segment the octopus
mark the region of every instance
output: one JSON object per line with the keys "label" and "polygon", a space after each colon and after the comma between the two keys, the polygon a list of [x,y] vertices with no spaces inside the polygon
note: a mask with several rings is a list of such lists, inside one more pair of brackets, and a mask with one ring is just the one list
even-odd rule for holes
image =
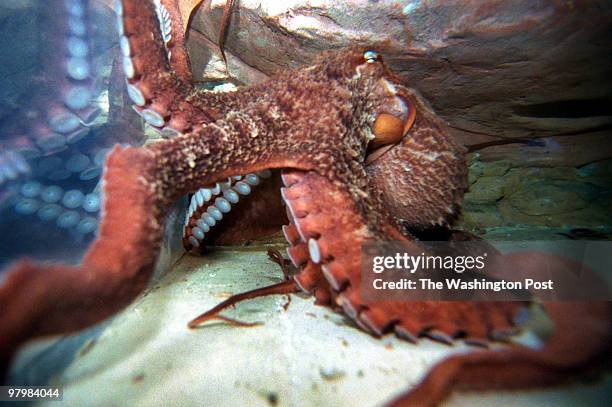
{"label": "octopus", "polygon": [[[115,117],[100,127],[102,109],[95,103],[101,92],[101,85],[95,75],[97,67],[95,56],[105,45],[94,37],[91,9],[80,2],[67,2],[59,7],[51,1],[39,4],[38,14],[43,17],[35,20],[47,30],[44,38],[40,39],[37,65],[42,67],[35,72],[17,100],[9,100],[0,120],[0,209],[2,219],[0,245],[8,252],[19,255],[41,253],[40,247],[49,247],[47,238],[51,235],[56,242],[69,240],[74,247],[72,253],[84,248],[93,240],[98,227],[100,207],[100,177],[106,156],[115,143],[139,144],[144,140],[142,132],[136,134],[123,125],[121,132],[110,130],[119,124]],[[58,246],[59,254],[44,254],[50,258],[66,258],[67,250]],[[110,116],[121,113],[111,107]],[[76,259],[79,253],[73,253],[69,256]],[[47,20],[55,23],[44,25]]]}
{"label": "octopus", "polygon": [[[213,244],[238,242],[282,230],[287,241],[289,258],[299,272],[280,283],[239,295],[188,323],[193,328],[216,316],[227,304],[258,295],[302,293],[314,296],[316,303],[342,312],[361,329],[377,338],[390,333],[416,344],[421,336],[450,344],[459,339],[482,348],[495,341],[508,341],[514,334],[526,304],[522,302],[418,301],[372,301],[362,293],[361,248],[369,242],[396,240],[410,253],[425,251],[421,237],[434,229],[451,240],[465,236],[448,229],[468,188],[465,149],[451,138],[448,128],[419,93],[393,74],[375,50],[359,47],[325,53],[306,67],[281,73],[267,82],[224,93],[199,91],[192,83],[188,55],[184,45],[184,19],[176,2],[125,0],[115,3],[122,62],[129,97],[142,119],[166,139],[139,147],[115,145],[106,158],[102,179],[102,216],[97,235],[79,265],[41,264],[26,258],[13,263],[5,273],[0,286],[0,364],[4,372],[18,348],[32,338],[81,330],[120,311],[145,289],[152,273],[162,241],[165,217],[171,205],[185,194],[191,196],[183,230],[183,243],[188,250],[200,251]],[[449,357],[436,364],[420,383],[389,403],[395,406],[437,405],[455,389],[510,389],[555,385],[595,369],[610,356],[612,308],[608,302],[546,302],[542,305],[556,326],[543,348],[533,349],[513,344],[494,350],[482,350]],[[493,267],[535,274],[545,264],[574,273],[581,264],[542,253],[520,253],[506,256]],[[68,0],[59,3],[73,15],[88,8],[86,1]]]}

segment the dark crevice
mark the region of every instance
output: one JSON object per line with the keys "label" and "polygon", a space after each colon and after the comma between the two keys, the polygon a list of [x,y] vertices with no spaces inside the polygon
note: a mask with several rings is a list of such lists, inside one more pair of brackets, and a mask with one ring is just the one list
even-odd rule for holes
{"label": "dark crevice", "polygon": [[602,131],[607,131],[612,129],[612,124],[605,124],[597,126],[555,134],[536,136],[522,138],[497,136],[484,133],[476,132],[456,127],[451,126],[451,128],[476,134],[488,135],[491,137],[497,137],[498,140],[469,145],[465,145],[468,153],[481,150],[485,148],[502,145],[520,143],[532,147],[545,147],[545,142],[539,139],[555,137],[572,136],[583,134],[594,133]]}
{"label": "dark crevice", "polygon": [[535,104],[520,106],[515,106],[513,110],[515,114],[526,117],[545,118],[581,118],[601,116],[612,116],[612,98],[600,98],[596,99],[581,99],[565,100]]}

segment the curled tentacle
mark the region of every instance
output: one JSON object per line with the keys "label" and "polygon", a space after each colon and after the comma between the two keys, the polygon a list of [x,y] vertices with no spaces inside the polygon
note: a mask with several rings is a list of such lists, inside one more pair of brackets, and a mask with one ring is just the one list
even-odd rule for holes
{"label": "curled tentacle", "polygon": [[234,295],[221,303],[190,321],[188,325],[191,328],[195,328],[212,319],[221,319],[233,323],[237,322],[241,326],[250,326],[250,325],[225,317],[220,316],[219,313],[225,309],[229,308],[242,301],[269,295],[284,295],[297,292],[297,288],[294,281],[288,280],[269,286],[256,289],[246,292]]}
{"label": "curled tentacle", "polygon": [[[330,286],[336,302],[350,318],[365,330],[378,336],[394,331],[399,337],[414,338],[425,336],[446,342],[458,337],[470,340],[487,340],[494,331],[511,327],[514,315],[524,305],[518,302],[510,303],[490,303],[427,301],[367,301],[362,297],[361,278],[361,250],[365,243],[392,238],[401,241],[411,253],[421,253],[424,249],[421,245],[404,237],[387,221],[372,213],[378,207],[374,202],[368,206],[365,202],[359,207],[346,191],[314,173],[293,171],[284,175],[285,187],[283,194],[293,224],[286,228],[292,246],[287,252],[296,266],[308,265],[295,278],[299,285],[309,292],[316,288],[320,278],[310,262],[320,267],[320,272]],[[347,247],[345,239],[349,239],[352,243]]]}

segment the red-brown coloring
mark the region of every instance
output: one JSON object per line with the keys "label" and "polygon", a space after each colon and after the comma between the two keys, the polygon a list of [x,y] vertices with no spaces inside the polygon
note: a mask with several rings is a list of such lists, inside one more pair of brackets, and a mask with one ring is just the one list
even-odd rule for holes
{"label": "red-brown coloring", "polygon": [[[190,323],[194,327],[227,305],[260,294],[293,292],[297,287],[315,296],[317,303],[336,306],[364,330],[378,337],[392,331],[400,338],[416,342],[422,335],[447,343],[459,337],[481,344],[510,332],[521,303],[427,302],[371,302],[362,298],[360,290],[360,244],[380,240],[400,240],[407,250],[420,254],[424,249],[409,232],[447,225],[456,213],[468,183],[464,149],[450,137],[445,123],[437,117],[418,93],[402,84],[371,52],[364,58],[365,49],[357,48],[324,54],[310,66],[281,74],[271,81],[227,94],[197,92],[184,76],[171,71],[152,4],[135,0],[122,1],[124,32],[132,50],[127,71],[134,95],[145,98],[138,110],[153,125],[183,134],[142,148],[115,148],[107,160],[104,178],[104,215],[99,236],[79,267],[47,266],[24,261],[14,264],[0,287],[1,330],[0,346],[4,367],[20,344],[37,336],[76,331],[112,315],[130,302],[146,285],[159,249],[165,212],[176,198],[229,177],[270,169],[283,169],[281,194],[287,206],[289,223],[284,229],[292,262],[301,269],[293,280],[234,297]],[[531,350],[516,346],[498,351],[483,351],[452,357],[439,363],[419,386],[397,400],[395,405],[435,405],[458,385],[481,389],[527,387],[556,384],[587,370],[610,351],[610,303],[547,304],[546,308],[558,328],[543,350]],[[378,115],[391,111],[396,97],[408,102],[413,116],[407,133],[373,161],[367,162],[369,144],[374,137],[372,129]],[[508,266],[518,265],[525,258],[508,258]]]}

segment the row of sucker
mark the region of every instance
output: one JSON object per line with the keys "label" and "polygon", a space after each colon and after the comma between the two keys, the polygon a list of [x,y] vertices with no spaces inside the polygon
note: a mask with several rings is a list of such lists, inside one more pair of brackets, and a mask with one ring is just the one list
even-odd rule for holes
{"label": "row of sucker", "polygon": [[[32,133],[35,137],[35,145],[27,145],[21,150],[5,152],[0,159],[0,181],[17,179],[19,174],[31,174],[30,179],[12,187],[11,191],[20,191],[13,196],[13,209],[19,215],[37,214],[41,221],[55,221],[60,228],[74,228],[84,234],[96,231],[100,197],[95,193],[84,194],[81,189],[90,190],[100,174],[108,148],[96,148],[81,152],[78,143],[90,133],[90,127],[101,112],[100,108],[94,104],[91,34],[88,2],[84,0],[62,0],[63,10],[53,9],[54,5],[48,5],[52,16],[61,16],[63,23],[52,27],[60,50],[49,50],[61,57],[49,61],[48,72],[57,64],[60,74],[49,78],[49,93],[54,99],[35,103],[38,110],[46,114],[46,123],[35,122]],[[35,110],[28,113],[35,118],[40,116]],[[57,44],[51,39],[51,46]],[[48,186],[42,182],[51,182]]]}
{"label": "row of sucker", "polygon": [[[489,308],[488,320],[472,317],[474,303],[459,303],[454,311],[445,313],[443,320],[433,319],[439,306],[434,302],[419,303],[418,311],[409,307],[398,311],[382,309],[376,302],[365,303],[359,290],[354,288],[350,279],[350,271],[359,270],[359,248],[363,242],[373,239],[364,232],[358,217],[339,216],[332,225],[321,220],[333,217],[342,203],[340,195],[331,193],[313,199],[310,188],[316,189],[317,176],[296,171],[287,171],[282,174],[283,185],[281,194],[285,202],[290,223],[282,229],[289,246],[287,252],[291,261],[300,271],[294,278],[299,287],[307,293],[315,293],[317,300],[330,299],[363,330],[379,336],[392,331],[400,338],[415,343],[419,337],[426,337],[439,342],[450,345],[457,339],[461,339],[469,346],[487,347],[490,341],[505,341],[517,332],[514,325],[520,325],[513,303]],[[346,230],[355,235],[352,247],[347,249],[338,244],[336,229]]]}
{"label": "row of sucker", "polygon": [[163,4],[161,4],[160,0],[154,0],[155,10],[159,21],[161,34],[167,53],[168,60],[170,60],[172,55],[169,49],[169,44],[172,38],[171,31],[171,23],[172,23],[169,12]]}
{"label": "row of sucker", "polygon": [[[14,111],[0,122],[0,228],[5,236],[0,243],[3,247],[0,266],[23,255],[42,258],[75,259],[97,233],[101,209],[100,178],[108,152],[117,141],[125,139],[125,134],[111,133],[100,115],[105,104],[97,84],[103,84],[98,77],[106,71],[95,60],[97,50],[111,45],[106,37],[94,37],[92,22],[103,23],[106,16],[104,8],[94,8],[88,0],[57,0],[42,3],[28,12],[41,21],[39,60],[31,84],[23,87],[22,97],[15,103]],[[67,237],[71,242],[69,246],[61,244]]]}
{"label": "row of sucker", "polygon": [[92,52],[90,42],[88,3],[84,0],[64,0],[59,3],[64,7],[57,8],[53,3],[44,5],[51,17],[58,18],[63,24],[49,24],[50,33],[45,36],[46,45],[42,53],[48,56],[41,62],[45,72],[39,79],[35,79],[34,89],[39,93],[21,103],[14,114],[15,120],[3,123],[2,130],[4,140],[2,148],[4,152],[0,154],[0,185],[26,177],[32,171],[28,161],[39,157],[53,154],[68,149],[70,144],[76,143],[88,134],[90,126],[102,111],[92,103],[94,97],[92,73]]}
{"label": "row of sucker", "polygon": [[251,173],[244,176],[238,176],[230,177],[225,181],[216,183],[214,187],[210,188],[200,188],[191,198],[183,229],[183,242],[186,249],[199,248],[206,235],[206,234],[230,212],[233,205],[237,204],[240,200],[240,196],[248,196],[253,188],[260,184],[262,180],[270,177],[271,173],[268,169],[257,173]]}
{"label": "row of sucker", "polygon": [[85,195],[80,189],[63,190],[59,185],[44,185],[36,181],[28,181],[21,185],[19,197],[16,201],[14,206],[16,212],[22,215],[35,215],[43,222],[54,222],[58,227],[66,229],[73,229],[84,235],[95,232],[97,228],[97,219],[101,200],[99,192],[95,190]]}
{"label": "row of sucker", "polygon": [[[145,93],[139,84],[138,76],[133,59],[134,55],[134,50],[131,46],[128,33],[125,32],[124,23],[124,10],[123,5],[120,0],[115,0],[114,7],[117,19],[116,24],[122,55],[123,68],[126,79],[127,93],[133,104],[134,111],[140,115],[144,121],[165,138],[173,138],[181,134],[181,131],[167,124],[161,108],[154,106],[154,102],[145,96]],[[155,0],[154,5],[160,27],[160,31],[167,54],[166,55],[169,62],[172,54],[168,50],[168,46],[172,38],[171,31],[171,17],[166,7],[161,4],[159,0]]]}
{"label": "row of sucker", "polygon": [[93,62],[90,27],[90,20],[88,2],[84,0],[63,0],[64,12],[56,14],[66,20],[65,25],[61,26],[57,35],[61,40],[59,53],[62,57],[60,71],[64,72],[64,77],[52,78],[54,90],[58,93],[57,97],[63,104],[53,103],[39,107],[46,112],[47,119],[46,126],[40,126],[37,130],[37,145],[42,151],[43,155],[54,153],[67,149],[69,144],[76,143],[88,134],[88,127],[92,125],[101,112],[100,108],[92,103],[94,97]]}

